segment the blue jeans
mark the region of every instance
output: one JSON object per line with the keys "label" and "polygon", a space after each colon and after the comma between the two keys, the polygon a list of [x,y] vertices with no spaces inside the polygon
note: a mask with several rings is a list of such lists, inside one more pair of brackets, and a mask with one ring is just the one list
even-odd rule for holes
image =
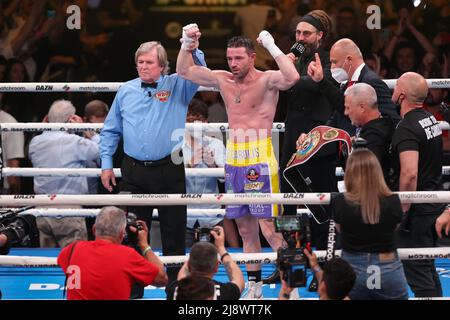
{"label": "blue jeans", "polygon": [[403,300],[408,299],[407,283],[402,264],[396,251],[391,253],[367,253],[351,252],[342,250],[342,258],[351,264],[356,274],[356,281],[354,286],[349,295],[350,298],[356,300]]}

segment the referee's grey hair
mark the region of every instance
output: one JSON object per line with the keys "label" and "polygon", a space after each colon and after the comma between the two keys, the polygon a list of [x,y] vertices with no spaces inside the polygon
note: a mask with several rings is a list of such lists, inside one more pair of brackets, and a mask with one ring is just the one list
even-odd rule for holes
{"label": "referee's grey hair", "polygon": [[135,53],[135,62],[137,65],[138,57],[141,55],[147,53],[156,48],[159,65],[163,67],[162,74],[166,76],[169,72],[169,63],[167,53],[165,49],[161,44],[160,42],[154,41],[150,41],[152,42],[148,42],[142,43]]}
{"label": "referee's grey hair", "polygon": [[50,108],[48,114],[48,121],[52,123],[66,123],[72,115],[75,115],[76,111],[76,110],[71,101],[70,101],[62,99],[54,102],[53,103]]}
{"label": "referee's grey hair", "polygon": [[120,236],[120,233],[125,229],[126,225],[126,215],[124,211],[116,207],[112,206],[106,206],[108,207],[103,207],[97,216],[95,222],[95,236],[107,236],[116,237]]}
{"label": "referee's grey hair", "polygon": [[354,102],[359,104],[363,103],[367,105],[369,108],[373,109],[378,108],[377,101],[377,97],[375,89],[371,86],[365,83],[356,83],[350,87],[344,92],[345,96],[352,96]]}

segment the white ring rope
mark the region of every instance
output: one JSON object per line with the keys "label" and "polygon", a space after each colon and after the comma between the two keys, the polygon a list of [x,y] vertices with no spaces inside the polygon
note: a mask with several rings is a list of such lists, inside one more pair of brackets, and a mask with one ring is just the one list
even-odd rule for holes
{"label": "white ring rope", "polygon": [[[101,177],[101,169],[97,168],[29,168],[7,167],[3,167],[1,173],[2,176],[40,177]],[[224,168],[221,167],[217,168],[185,168],[185,173],[187,177],[207,177],[224,178],[225,173]],[[442,175],[450,175],[450,166],[442,166]],[[341,177],[345,174],[342,167],[336,167],[336,176]],[[118,168],[113,168],[116,177],[121,178],[121,170]]]}
{"label": "white ring rope", "polygon": [[[204,204],[227,205],[270,204],[290,204],[295,205],[304,204],[317,205],[319,204],[326,205],[330,203],[331,193],[254,193],[236,194],[228,193],[226,194],[130,194],[96,195],[89,194],[81,195],[53,194],[43,195],[0,195],[0,206],[28,206],[32,205],[41,206],[77,205],[90,206],[122,205],[131,206],[156,206],[179,205],[197,205]],[[402,203],[450,203],[450,191],[418,191],[416,192],[397,192]]]}
{"label": "white ring rope", "polygon": [[[30,209],[23,212],[19,213],[19,215],[32,215],[38,217],[53,217],[57,218],[64,217],[96,217],[101,209],[95,209],[81,208],[77,209],[65,208],[37,208],[33,209]],[[187,208],[187,214],[188,218],[221,218],[225,217],[225,209],[191,209]],[[306,214],[311,214],[310,210],[306,209],[297,209],[297,215]],[[158,217],[158,209],[153,209],[153,217]],[[9,209],[14,210],[18,208],[2,208],[0,211]]]}
{"label": "white ring rope", "polygon": [[[33,132],[42,131],[72,131],[76,132],[89,131],[100,131],[103,127],[103,123],[40,123],[36,122],[28,123],[6,122],[1,124],[0,131],[4,132],[29,131]],[[194,131],[196,130],[206,132],[225,132],[230,128],[228,123],[198,123],[186,123],[186,129],[190,131]],[[277,122],[273,124],[272,131],[279,132],[284,132],[285,123]]]}
{"label": "white ring rope", "polygon": [[[74,82],[70,83],[60,82],[55,82],[51,83],[45,82],[27,82],[23,83],[0,83],[0,92],[79,92],[116,92],[124,82]],[[429,88],[450,88],[450,79],[446,78],[436,78],[434,79],[426,79]],[[384,79],[384,81],[390,89],[394,89],[397,79]],[[201,86],[197,91],[218,91],[214,88]]]}
{"label": "white ring rope", "polygon": [[[103,127],[103,123],[29,123],[5,123],[0,123],[0,131],[3,132],[29,131],[33,132],[50,131],[72,131],[76,132],[89,131],[100,131]],[[186,129],[190,131],[198,130],[204,132],[226,132],[229,128],[229,123],[186,123]],[[285,132],[285,124],[281,122],[273,123],[272,131],[277,132]],[[442,130],[450,130],[450,125],[444,121],[438,121]]]}
{"label": "white ring rope", "polygon": [[[74,82],[70,83],[60,82],[26,82],[24,83],[0,83],[0,92],[46,92],[44,93],[53,92],[116,92],[124,82]],[[198,91],[218,91],[217,88],[200,86]],[[433,79],[437,81],[442,79]]]}
{"label": "white ring rope", "polygon": [[[2,169],[2,176],[10,176],[33,177],[101,177],[101,169],[97,168],[26,168],[6,167]],[[186,176],[193,177],[209,177],[224,178],[224,168],[185,168]],[[119,168],[113,168],[116,177],[121,177],[121,172]]]}
{"label": "white ring rope", "polygon": [[[58,267],[56,257],[19,256],[4,255],[6,256],[0,256],[0,266],[21,267]],[[405,248],[397,249],[400,260],[445,259],[450,258],[450,247],[439,247],[435,248]],[[277,253],[273,252],[267,253],[235,253],[230,254],[232,258],[236,263],[241,265],[246,264],[267,264],[276,262]],[[188,258],[187,254],[186,256],[159,256],[165,266],[175,266],[182,265]],[[323,251],[314,251],[317,256],[319,261],[325,261],[326,251],[322,250]],[[335,254],[338,258],[341,254],[341,250],[336,250]]]}

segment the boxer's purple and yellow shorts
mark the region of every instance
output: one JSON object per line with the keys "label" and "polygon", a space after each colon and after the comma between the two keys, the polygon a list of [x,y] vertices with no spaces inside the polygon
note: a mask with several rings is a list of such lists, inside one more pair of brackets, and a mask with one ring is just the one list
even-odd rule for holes
{"label": "boxer's purple and yellow shorts", "polygon": [[[273,151],[271,138],[267,138],[251,142],[239,143],[227,142],[227,154],[225,168],[225,187],[227,193],[280,193],[279,167]],[[248,205],[230,205],[226,206],[226,218],[232,219],[241,217],[247,214],[250,214],[258,218],[269,218],[278,216],[281,212],[281,205],[259,204],[252,204]]]}

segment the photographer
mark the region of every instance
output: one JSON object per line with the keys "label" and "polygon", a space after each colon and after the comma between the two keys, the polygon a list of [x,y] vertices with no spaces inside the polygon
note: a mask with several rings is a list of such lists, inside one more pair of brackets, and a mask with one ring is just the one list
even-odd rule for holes
{"label": "photographer", "polygon": [[177,281],[172,282],[166,289],[168,300],[173,300],[175,291],[177,291],[179,281],[189,276],[203,276],[212,279],[218,270],[219,265],[218,254],[221,261],[224,266],[230,282],[224,283],[213,280],[215,284],[216,296],[218,300],[238,300],[245,286],[244,278],[242,272],[236,263],[232,259],[226,250],[224,245],[225,241],[225,234],[222,227],[216,226],[210,233],[214,239],[214,245],[208,241],[202,241],[198,242],[193,245],[188,259],[178,273]]}
{"label": "photographer", "polygon": [[[318,292],[320,300],[348,300],[348,295],[354,284],[356,279],[356,276],[351,266],[345,261],[339,258],[333,258],[324,265],[323,270],[320,267],[317,260],[317,256],[305,249],[304,252],[308,259],[312,271],[318,282]],[[279,294],[279,300],[289,300],[290,294],[295,288],[289,287],[286,281],[282,280],[282,285]]]}
{"label": "photographer", "polygon": [[20,215],[18,214],[33,208],[32,206],[12,209],[0,209],[0,255],[8,255],[10,247],[16,246],[23,247],[39,247],[39,236],[35,216],[26,214],[18,216]]}
{"label": "photographer", "polygon": [[214,281],[208,277],[203,276],[199,275],[190,275],[178,281],[176,292],[174,294],[174,300],[217,300],[216,291],[216,285]]}
{"label": "photographer", "polygon": [[93,230],[95,237],[95,241],[81,241],[75,242],[66,247],[60,252],[57,262],[67,275],[67,296],[69,300],[98,300],[102,299],[115,300],[129,300],[132,284],[138,282],[145,286],[150,284],[156,286],[164,286],[167,282],[167,276],[163,263],[154,253],[148,243],[148,229],[145,222],[138,220],[136,223],[137,227],[130,226],[131,232],[137,233],[137,243],[142,252],[142,257],[133,249],[121,244],[125,236],[127,222],[125,212],[118,208],[110,206],[102,209],[96,218]]}

